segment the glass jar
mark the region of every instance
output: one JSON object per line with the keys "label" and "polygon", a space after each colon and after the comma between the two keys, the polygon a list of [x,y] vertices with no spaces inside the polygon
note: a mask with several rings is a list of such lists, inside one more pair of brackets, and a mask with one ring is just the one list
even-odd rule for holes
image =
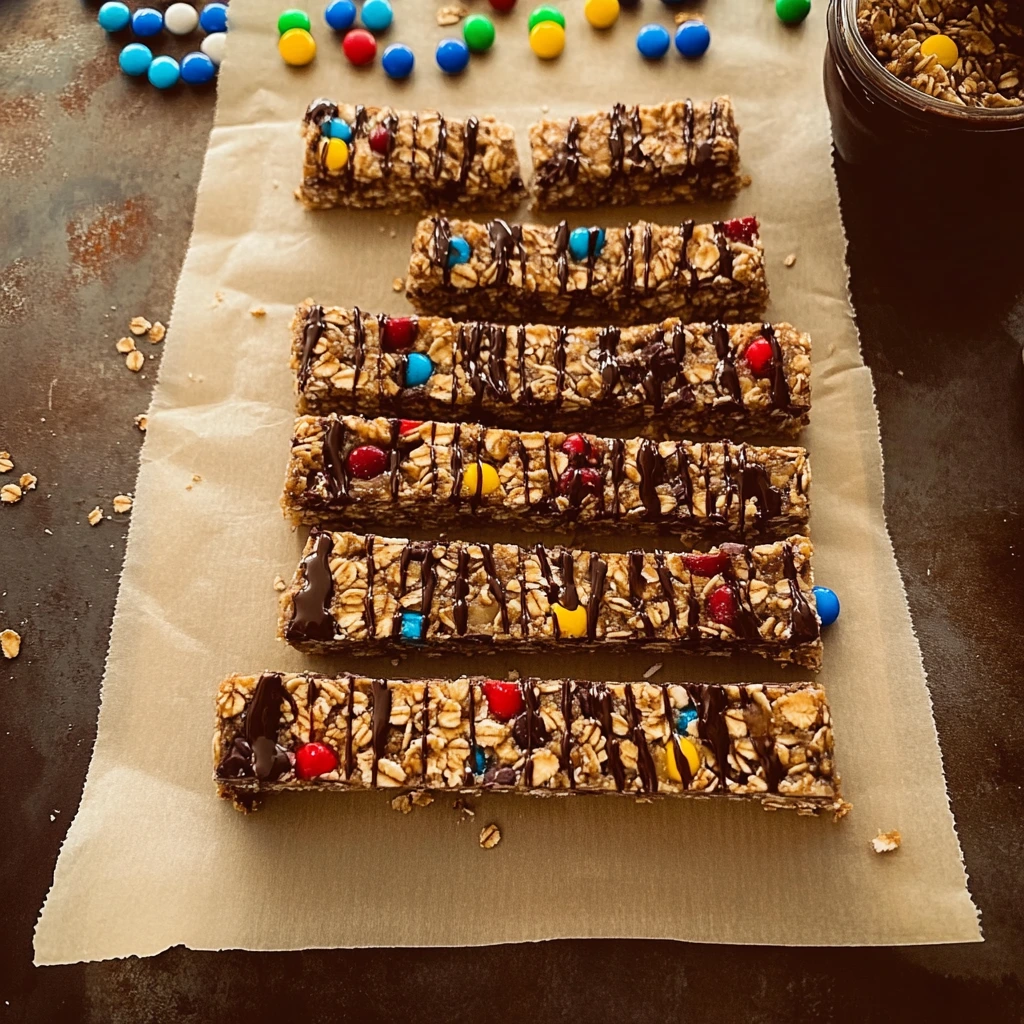
{"label": "glass jar", "polygon": [[[856,24],[858,0],[830,0],[827,16],[828,48],[825,58],[825,91],[832,118],[833,136],[838,155],[849,164],[866,164],[943,176],[948,183],[960,186],[984,183],[987,190],[1005,190],[1005,196],[1024,206],[1024,106],[999,108],[965,107],[926,95],[887,71],[863,39]],[[987,191],[979,200],[989,199],[993,192]]]}

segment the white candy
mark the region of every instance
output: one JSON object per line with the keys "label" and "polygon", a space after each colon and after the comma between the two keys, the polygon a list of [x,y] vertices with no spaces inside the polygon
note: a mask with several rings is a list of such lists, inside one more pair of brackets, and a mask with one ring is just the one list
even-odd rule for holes
{"label": "white candy", "polygon": [[181,2],[176,2],[167,7],[164,16],[164,26],[171,33],[175,35],[187,35],[195,30],[199,21],[198,11],[190,4]]}
{"label": "white candy", "polygon": [[215,65],[219,66],[223,60],[227,38],[227,34],[223,32],[209,33],[202,41],[200,45],[200,50],[210,58]]}

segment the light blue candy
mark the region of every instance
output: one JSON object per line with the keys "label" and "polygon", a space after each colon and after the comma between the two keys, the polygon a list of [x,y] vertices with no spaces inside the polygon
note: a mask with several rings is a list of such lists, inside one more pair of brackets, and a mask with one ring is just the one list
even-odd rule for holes
{"label": "light blue candy", "polygon": [[151,84],[157,88],[162,90],[170,88],[176,84],[180,76],[180,68],[178,63],[174,58],[164,55],[155,58],[149,66],[147,76]]}
{"label": "light blue candy", "polygon": [[835,592],[824,586],[814,586],[813,590],[818,614],[823,627],[829,626],[836,621],[840,613],[840,602]]}
{"label": "light blue candy", "polygon": [[448,249],[447,260],[448,267],[453,267],[460,264],[467,263],[471,255],[471,248],[468,242],[462,236],[455,236],[451,238]]}
{"label": "light blue candy", "polygon": [[427,382],[433,371],[433,364],[430,358],[422,353],[414,352],[408,354],[405,376],[405,387],[417,387]]}
{"label": "light blue candy", "polygon": [[182,58],[180,69],[181,79],[189,85],[201,85],[210,82],[216,74],[216,66],[206,54],[199,52],[190,52]]}
{"label": "light blue candy", "polygon": [[118,58],[119,66],[125,74],[134,77],[145,75],[153,60],[153,56],[149,47],[140,43],[132,43],[125,46],[121,51]]}
{"label": "light blue candy", "polygon": [[486,755],[481,747],[477,746],[474,752],[474,773],[477,775],[482,775],[486,772],[487,764]]}
{"label": "light blue candy", "polygon": [[453,38],[447,38],[441,40],[437,45],[435,52],[435,58],[438,65],[443,72],[450,75],[456,75],[464,71],[469,62],[470,52],[468,45],[461,39]]}
{"label": "light blue candy", "polygon": [[677,718],[676,729],[679,734],[686,734],[690,723],[696,720],[698,716],[697,712],[692,708],[687,708],[682,711]]}
{"label": "light blue candy", "polygon": [[350,28],[356,19],[357,9],[353,0],[335,0],[325,8],[325,19],[330,28],[336,31],[344,31]]}
{"label": "light blue candy", "polygon": [[351,127],[347,122],[339,118],[331,118],[323,124],[322,129],[323,134],[330,138],[338,138],[347,143],[352,140],[353,134]]}
{"label": "light blue candy", "polygon": [[131,25],[133,33],[142,38],[151,37],[161,33],[163,26],[163,17],[160,11],[152,8],[140,8],[131,16]]}
{"label": "light blue candy", "polygon": [[675,32],[675,45],[680,54],[687,59],[696,59],[702,56],[708,48],[711,39],[710,32],[703,21],[692,19],[681,24]]}
{"label": "light blue candy", "polygon": [[120,31],[127,27],[131,20],[131,14],[126,4],[110,0],[110,2],[103,3],[98,12],[97,20],[101,28],[108,32],[112,33]]}
{"label": "light blue candy", "polygon": [[[571,232],[568,245],[570,253],[576,261],[584,261],[590,259],[591,229],[583,227],[577,227]],[[593,249],[593,254],[595,258],[601,254],[605,241],[605,230],[598,228],[596,232]]]}
{"label": "light blue candy", "polygon": [[407,78],[412,72],[415,62],[415,57],[411,48],[404,44],[396,43],[390,45],[384,50],[381,61],[383,69],[388,77],[395,80],[401,80]]}
{"label": "light blue candy", "polygon": [[404,641],[420,642],[423,638],[424,626],[425,618],[421,613],[412,611],[402,611],[401,616],[400,636]]}
{"label": "light blue candy", "polygon": [[637,49],[643,57],[650,60],[659,59],[665,56],[671,44],[671,40],[668,30],[659,24],[650,24],[642,27],[638,32],[636,41]]}
{"label": "light blue candy", "polygon": [[381,32],[390,27],[393,19],[393,11],[389,0],[365,0],[361,13],[361,19],[364,26],[372,32]]}
{"label": "light blue candy", "polygon": [[225,3],[214,2],[206,4],[200,12],[199,23],[202,30],[207,33],[222,32],[227,30],[228,9]]}

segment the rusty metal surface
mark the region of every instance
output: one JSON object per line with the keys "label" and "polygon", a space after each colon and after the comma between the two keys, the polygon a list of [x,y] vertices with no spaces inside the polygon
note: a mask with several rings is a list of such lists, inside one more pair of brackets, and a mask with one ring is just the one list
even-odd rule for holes
{"label": "rusty metal surface", "polygon": [[[0,1020],[101,1022],[251,1020],[480,1020],[545,1020],[728,1019],[773,1020],[796,1015],[815,1020],[1024,1020],[1024,911],[1019,868],[1024,839],[1018,637],[1024,606],[1019,570],[1024,453],[1024,291],[1021,267],[967,237],[924,238],[910,261],[890,257],[890,215],[871,176],[841,172],[840,185],[851,244],[852,287],[867,358],[875,374],[886,458],[887,512],[930,677],[954,811],[988,942],[981,946],[893,950],[718,949],[658,942],[567,942],[466,950],[324,951],[295,954],[196,953],[176,948],[156,958],[38,970],[31,968],[31,931],[62,841],[79,799],[95,731],[99,686],[127,526],[119,516],[90,529],[86,513],[132,487],[142,438],[132,420],[147,404],[162,346],[143,343],[147,367],[132,375],[112,346],[136,313],[166,321],[185,248],[214,98],[210,91],[160,94],[117,73],[116,48],[95,25],[94,5],[52,0],[0,0],[0,416],[0,445],[41,482],[18,506],[0,508],[0,629],[13,626],[25,636],[21,657],[1,664],[5,776],[0,792],[3,929],[0,935]],[[703,883],[700,865],[688,864],[680,850],[680,886]],[[735,884],[768,885],[753,865],[736,865]],[[916,216],[936,206],[920,198]]]}

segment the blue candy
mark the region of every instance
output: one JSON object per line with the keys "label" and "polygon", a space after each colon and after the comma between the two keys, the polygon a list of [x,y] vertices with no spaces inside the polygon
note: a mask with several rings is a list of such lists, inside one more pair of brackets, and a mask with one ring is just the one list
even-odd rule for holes
{"label": "blue candy", "polygon": [[339,118],[332,118],[323,124],[322,129],[323,134],[330,138],[338,138],[347,143],[351,142],[353,135],[351,126],[345,121]]}
{"label": "blue candy", "polygon": [[402,640],[409,641],[418,642],[422,640],[424,631],[425,619],[421,613],[410,611],[402,611],[401,616],[400,635]]}
{"label": "blue candy", "polygon": [[154,36],[160,33],[163,27],[163,16],[158,10],[151,8],[140,8],[131,16],[131,25],[133,33],[142,38]]}
{"label": "blue candy", "polygon": [[155,58],[149,66],[147,73],[148,78],[151,84],[161,90],[170,88],[176,84],[180,75],[180,70],[178,62],[174,58],[164,55]]}
{"label": "blue candy", "polygon": [[216,73],[216,66],[206,54],[199,52],[190,52],[182,58],[180,72],[182,80],[188,84],[197,85],[205,84],[211,81]]}
{"label": "blue candy", "polygon": [[330,28],[336,31],[345,31],[353,25],[357,12],[356,6],[353,0],[334,0],[325,8],[325,19]]}
{"label": "blue candy", "polygon": [[448,267],[451,267],[468,262],[471,255],[471,249],[469,244],[462,236],[453,236],[450,241],[447,256],[447,261]]}
{"label": "blue candy", "polygon": [[364,26],[372,32],[381,32],[390,27],[393,19],[393,11],[389,0],[365,0],[361,13],[361,19]]}
{"label": "blue candy", "polygon": [[414,68],[415,60],[413,50],[404,44],[396,43],[390,45],[384,50],[381,61],[384,72],[390,78],[398,80],[407,78]]}
{"label": "blue candy", "polygon": [[144,76],[153,60],[153,56],[149,47],[140,43],[132,43],[125,46],[121,51],[118,58],[119,66],[125,74],[134,77]]}
{"label": "blue candy", "polygon": [[637,34],[636,43],[638,50],[644,58],[652,60],[662,58],[667,52],[671,43],[671,39],[668,30],[658,24],[650,24],[642,27]]}
{"label": "blue candy", "polygon": [[226,4],[218,2],[206,4],[200,12],[199,23],[202,30],[207,33],[222,32],[227,31],[228,8]]}
{"label": "blue candy", "polygon": [[680,54],[687,59],[695,59],[700,57],[707,51],[711,38],[710,33],[706,25],[700,20],[691,19],[681,24],[675,32],[675,45]]}
{"label": "blue candy", "polygon": [[676,728],[678,733],[683,734],[687,733],[689,724],[697,719],[698,715],[696,711],[692,708],[687,708],[680,713],[677,719]]}
{"label": "blue candy", "polygon": [[435,53],[436,61],[441,70],[447,74],[456,75],[465,70],[470,58],[470,51],[467,44],[463,40],[454,38],[445,38],[438,43]]}
{"label": "blue candy", "polygon": [[131,20],[131,14],[126,4],[112,0],[103,4],[98,11],[97,20],[101,28],[110,33],[118,32],[126,28]]}
{"label": "blue candy", "polygon": [[487,766],[486,756],[482,748],[477,746],[474,752],[474,774],[481,775],[485,773]]}
{"label": "blue candy", "polygon": [[405,387],[416,387],[426,383],[433,371],[433,364],[430,358],[423,353],[413,352],[408,354],[405,375]]}
{"label": "blue candy", "polygon": [[823,627],[832,625],[840,615],[840,602],[835,592],[828,588],[821,586],[814,586],[813,591],[820,620]]}
{"label": "blue candy", "polygon": [[605,229],[590,229],[582,227],[577,227],[571,232],[568,245],[570,253],[576,261],[584,261],[589,259],[591,254],[591,232],[594,231],[593,255],[595,258],[601,254],[605,241]]}

